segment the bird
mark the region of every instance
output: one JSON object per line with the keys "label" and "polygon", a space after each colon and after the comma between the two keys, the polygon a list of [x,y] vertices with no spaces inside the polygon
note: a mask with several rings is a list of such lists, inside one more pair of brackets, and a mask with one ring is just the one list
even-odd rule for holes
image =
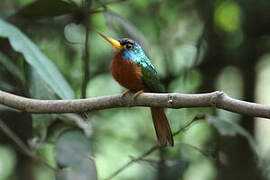
{"label": "bird", "polygon": [[[130,92],[135,92],[134,97],[135,98],[144,92],[149,92],[160,93],[164,92],[164,88],[158,75],[156,69],[150,60],[145,53],[143,49],[140,44],[129,38],[124,38],[116,40],[100,32],[98,32],[100,36],[109,42],[115,49],[113,58],[111,64],[111,72],[114,79],[122,86],[127,89],[122,95],[123,96]],[[174,144],[173,135],[167,118],[163,108],[157,107],[150,107],[153,122],[159,146],[173,146]]]}

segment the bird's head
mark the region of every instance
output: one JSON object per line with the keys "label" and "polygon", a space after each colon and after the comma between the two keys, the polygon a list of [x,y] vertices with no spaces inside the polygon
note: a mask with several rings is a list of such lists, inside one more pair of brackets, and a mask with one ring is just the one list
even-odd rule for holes
{"label": "bird's head", "polygon": [[111,44],[115,48],[116,52],[124,58],[127,58],[131,59],[140,56],[145,56],[145,54],[142,48],[138,43],[133,40],[127,38],[119,39],[121,40],[116,40],[107,36],[102,33],[99,32],[100,35]]}

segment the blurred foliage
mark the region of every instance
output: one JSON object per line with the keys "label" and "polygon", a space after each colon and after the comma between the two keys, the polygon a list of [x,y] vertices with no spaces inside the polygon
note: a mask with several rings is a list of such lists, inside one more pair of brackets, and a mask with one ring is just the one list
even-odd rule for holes
{"label": "blurred foliage", "polygon": [[[124,89],[117,84],[110,75],[110,61],[113,55],[113,48],[96,34],[98,30],[115,38],[129,37],[140,43],[156,67],[168,92],[194,93],[221,90],[236,98],[264,103],[269,103],[270,96],[266,93],[269,85],[267,81],[270,73],[269,53],[270,49],[270,0],[231,0],[209,1],[191,0],[135,0],[0,0],[0,89],[18,95],[40,99],[69,99],[81,97],[84,73],[83,62],[86,52],[89,52],[89,67],[90,79],[87,83],[87,98],[121,93]],[[30,179],[41,180],[46,179],[67,180],[102,179],[108,177],[126,163],[144,153],[157,143],[150,113],[147,108],[120,108],[88,113],[87,119],[75,114],[58,115],[54,114],[32,114],[22,113],[1,105],[0,110],[0,117],[29,148],[34,151],[40,161],[34,162],[33,157],[27,157],[6,134],[0,132],[0,180]],[[190,121],[199,113],[207,114],[206,118],[195,122],[175,137],[176,147],[158,150],[144,159],[134,163],[113,179],[182,179],[186,180],[237,179],[270,179],[269,142],[269,123],[258,120],[256,127],[253,119],[233,113],[207,108],[178,109],[170,109],[166,112],[174,133]],[[89,28],[89,48],[85,50],[86,28]]]}
{"label": "blurred foliage", "polygon": [[229,32],[233,32],[239,29],[241,24],[241,10],[238,4],[232,1],[222,1],[217,7],[215,11],[215,22],[216,26],[222,30]]}

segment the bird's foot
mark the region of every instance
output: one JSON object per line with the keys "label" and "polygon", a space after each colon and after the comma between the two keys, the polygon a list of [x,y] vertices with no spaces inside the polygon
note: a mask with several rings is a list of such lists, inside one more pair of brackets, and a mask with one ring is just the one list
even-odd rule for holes
{"label": "bird's foot", "polygon": [[131,91],[128,89],[126,90],[122,93],[122,97],[123,97]]}
{"label": "bird's foot", "polygon": [[139,90],[141,91],[137,91],[133,96],[134,99],[138,96],[146,91],[147,90]]}

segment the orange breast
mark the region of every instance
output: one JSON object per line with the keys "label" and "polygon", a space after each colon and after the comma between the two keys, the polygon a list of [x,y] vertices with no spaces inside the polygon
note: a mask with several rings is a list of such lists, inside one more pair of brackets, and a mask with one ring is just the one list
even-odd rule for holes
{"label": "orange breast", "polygon": [[114,56],[114,58],[111,65],[111,71],[114,78],[119,84],[128,89],[137,91],[140,90],[145,89],[141,77],[142,77],[141,68],[135,65],[132,61],[125,59],[118,55],[117,51]]}

